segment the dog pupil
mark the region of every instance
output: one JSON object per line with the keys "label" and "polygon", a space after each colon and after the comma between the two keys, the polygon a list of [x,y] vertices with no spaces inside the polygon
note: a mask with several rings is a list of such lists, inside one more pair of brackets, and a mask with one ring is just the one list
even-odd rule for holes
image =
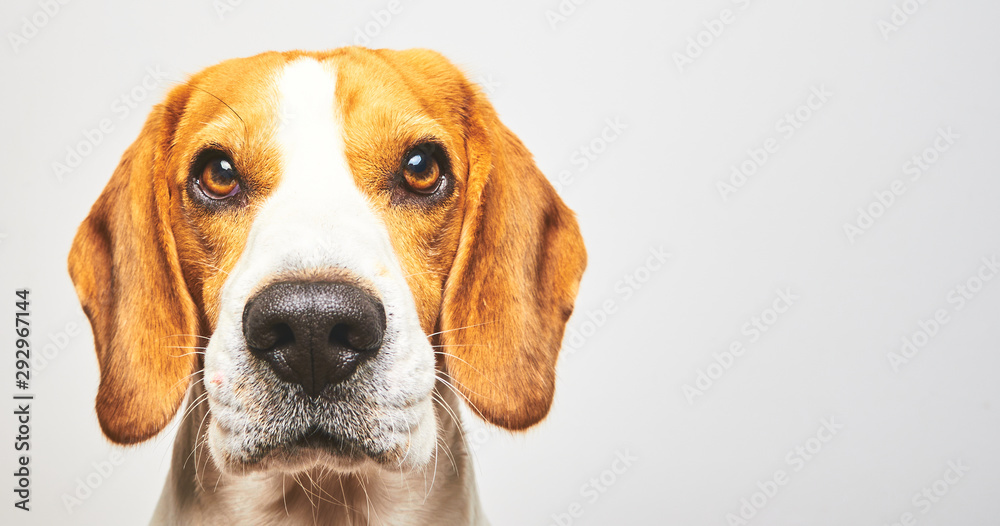
{"label": "dog pupil", "polygon": [[427,169],[427,163],[424,156],[420,153],[416,153],[410,156],[407,166],[411,172],[417,173],[421,173]]}
{"label": "dog pupil", "polygon": [[230,162],[224,159],[220,159],[213,174],[218,181],[227,182],[233,178],[232,172],[233,168]]}

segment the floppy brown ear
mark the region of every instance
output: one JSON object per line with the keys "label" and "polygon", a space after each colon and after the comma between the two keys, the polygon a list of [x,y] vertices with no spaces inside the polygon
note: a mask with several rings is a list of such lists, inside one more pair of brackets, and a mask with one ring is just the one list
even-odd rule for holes
{"label": "floppy brown ear", "polygon": [[182,276],[170,223],[171,198],[164,167],[174,119],[164,104],[153,110],[138,138],[124,154],[110,181],[77,232],[69,256],[69,270],[79,298],[92,326],[101,375],[96,401],[96,412],[105,435],[114,442],[125,444],[140,442],[158,433],[176,413],[188,386],[188,377],[196,363],[194,349],[198,327],[197,313]]}
{"label": "floppy brown ear", "polygon": [[457,388],[465,395],[472,406],[486,421],[514,430],[527,428],[545,417],[553,400],[556,360],[586,262],[586,251],[574,216],[536,166],[531,155],[518,138],[500,122],[489,102],[476,90],[469,134],[470,167],[466,190],[466,207],[459,247],[445,290],[440,328],[447,369]]}

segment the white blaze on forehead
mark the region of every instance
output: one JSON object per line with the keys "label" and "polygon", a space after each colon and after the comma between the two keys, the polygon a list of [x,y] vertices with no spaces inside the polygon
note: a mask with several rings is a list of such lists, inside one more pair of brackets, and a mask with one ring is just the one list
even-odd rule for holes
{"label": "white blaze on forehead", "polygon": [[336,81],[336,73],[331,65],[324,65],[312,59],[300,59],[288,64],[283,70],[279,83],[279,124],[277,138],[282,151],[283,169],[282,187],[305,184],[329,186],[334,183],[342,183],[345,175],[349,176],[343,152],[343,140],[340,123],[334,110]]}
{"label": "white blaze on forehead", "polygon": [[281,153],[282,177],[275,198],[294,198],[305,202],[328,199],[345,192],[359,196],[346,161],[341,124],[335,110],[336,72],[331,64],[324,65],[313,59],[300,59],[286,65],[279,81],[279,124],[276,136]]}
{"label": "white blaze on forehead", "polygon": [[311,58],[302,58],[286,64],[278,79],[279,108],[275,138],[280,157],[281,174],[276,188],[256,217],[243,259],[260,268],[267,265],[269,273],[308,268],[339,267],[348,269],[364,277],[370,277],[378,263],[393,259],[386,230],[356,185],[346,159],[342,126],[336,107],[335,94],[337,76],[334,64],[323,64]]}

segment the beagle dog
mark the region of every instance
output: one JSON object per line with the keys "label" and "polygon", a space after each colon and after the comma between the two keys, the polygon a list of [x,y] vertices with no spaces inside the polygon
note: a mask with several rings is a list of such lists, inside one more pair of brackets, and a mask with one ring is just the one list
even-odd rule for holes
{"label": "beagle dog", "polygon": [[93,331],[100,373],[95,409],[104,435],[117,444],[135,444],[156,436],[175,416],[183,403],[168,479],[153,517],[153,524],[372,524],[405,525],[484,524],[458,412],[461,400],[486,421],[512,431],[529,428],[547,415],[553,396],[556,360],[587,258],[576,220],[535,165],[527,148],[499,119],[482,92],[446,59],[431,50],[375,50],[353,47],[324,52],[275,52],[226,61],[194,75],[155,107],[77,233],[69,255],[69,271]]}

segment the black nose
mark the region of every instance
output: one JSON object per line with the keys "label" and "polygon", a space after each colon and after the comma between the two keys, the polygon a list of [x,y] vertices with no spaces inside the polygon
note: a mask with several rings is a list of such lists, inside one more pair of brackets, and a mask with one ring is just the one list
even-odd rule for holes
{"label": "black nose", "polygon": [[243,316],[243,329],[248,348],[257,356],[266,361],[282,380],[301,385],[310,397],[317,397],[326,386],[338,384],[352,375],[360,363],[374,356],[381,345],[386,325],[384,309],[380,301],[360,288],[343,283],[302,281],[298,282],[280,282],[269,285],[247,302]]}

